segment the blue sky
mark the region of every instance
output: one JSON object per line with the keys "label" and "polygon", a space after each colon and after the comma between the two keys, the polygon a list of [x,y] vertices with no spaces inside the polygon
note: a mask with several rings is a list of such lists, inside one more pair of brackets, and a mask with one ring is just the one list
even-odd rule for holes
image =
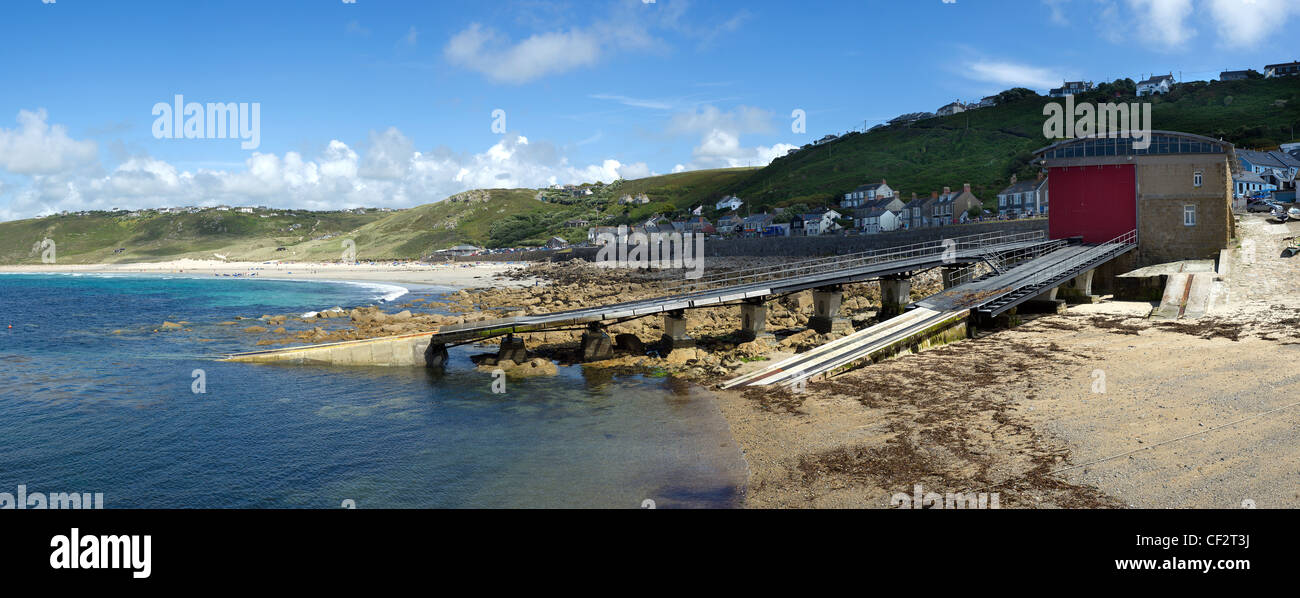
{"label": "blue sky", "polygon": [[[1300,1],[1280,0],[865,0],[838,2],[736,2],[695,0],[412,2],[369,0],[184,1],[10,0],[0,10],[0,221],[65,210],[226,204],[321,208],[418,205],[470,188],[526,186],[638,177],[687,169],[764,164],[795,145],[957,100],[972,100],[1018,85],[1044,91],[1064,79],[1108,80],[1172,71],[1181,80],[1214,78],[1223,69],[1255,68],[1299,58]],[[157,139],[153,133],[155,103],[171,103],[178,93],[188,102],[254,102],[260,105],[259,146],[247,150],[235,139]],[[791,111],[806,111],[806,133],[791,131]]]}

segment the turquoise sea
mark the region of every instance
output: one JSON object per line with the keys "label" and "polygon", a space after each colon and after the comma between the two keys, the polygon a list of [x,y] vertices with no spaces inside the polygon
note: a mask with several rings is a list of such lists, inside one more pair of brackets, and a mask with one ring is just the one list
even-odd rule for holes
{"label": "turquoise sea", "polygon": [[[560,507],[638,508],[649,498],[659,507],[738,507],[747,473],[744,459],[707,391],[671,379],[608,376],[578,367],[561,367],[558,377],[508,382],[506,394],[493,394],[490,375],[474,370],[468,356],[482,348],[455,348],[447,370],[249,365],[217,362],[222,354],[253,349],[257,337],[220,321],[373,304],[406,292],[391,285],[151,275],[0,274],[0,492],[103,492],[106,508],[339,508],[350,500],[357,508]],[[185,321],[188,331],[155,332],[164,321]],[[412,295],[433,296],[448,289],[411,288]],[[317,325],[289,321],[290,330]],[[194,392],[198,375],[203,381],[203,394]]]}

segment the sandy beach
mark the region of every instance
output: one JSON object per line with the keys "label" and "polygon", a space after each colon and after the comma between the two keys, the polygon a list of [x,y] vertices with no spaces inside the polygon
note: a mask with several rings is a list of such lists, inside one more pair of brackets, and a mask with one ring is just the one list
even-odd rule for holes
{"label": "sandy beach", "polygon": [[491,262],[443,263],[373,263],[367,262],[352,264],[317,262],[237,262],[233,261],[181,259],[152,263],[84,264],[0,265],[0,273],[101,273],[120,274],[143,273],[152,274],[173,273],[303,280],[309,279],[351,281],[366,281],[465,288],[496,286],[532,286],[532,279],[501,279],[495,275],[519,268],[519,264]]}

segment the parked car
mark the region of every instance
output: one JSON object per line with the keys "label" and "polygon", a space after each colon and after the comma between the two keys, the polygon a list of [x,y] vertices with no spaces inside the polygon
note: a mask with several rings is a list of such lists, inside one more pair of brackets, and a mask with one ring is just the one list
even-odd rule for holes
{"label": "parked car", "polygon": [[1247,203],[1246,210],[1251,213],[1258,212],[1271,212],[1275,205],[1267,201],[1259,200],[1252,200]]}

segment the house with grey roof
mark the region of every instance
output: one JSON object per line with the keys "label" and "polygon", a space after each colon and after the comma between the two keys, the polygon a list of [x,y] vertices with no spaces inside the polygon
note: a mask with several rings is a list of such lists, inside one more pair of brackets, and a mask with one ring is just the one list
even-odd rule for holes
{"label": "house with grey roof", "polygon": [[1279,188],[1285,187],[1289,188],[1294,187],[1297,177],[1300,173],[1300,159],[1289,153],[1276,150],[1270,151],[1260,151],[1237,149],[1236,154],[1242,170],[1258,174],[1263,178],[1267,175],[1271,175],[1276,178]]}
{"label": "house with grey roof", "polygon": [[937,110],[936,111],[937,116],[950,116],[966,111],[966,106],[959,101],[945,105]]}
{"label": "house with grey roof", "polygon": [[1221,81],[1233,81],[1249,79],[1251,70],[1238,70],[1236,71],[1222,71],[1218,79]]}
{"label": "house with grey roof", "polygon": [[1170,90],[1175,81],[1171,74],[1155,76],[1140,81],[1137,85],[1137,96],[1146,96],[1156,94],[1167,94]]}
{"label": "house with grey roof", "polygon": [[1049,90],[1050,97],[1064,97],[1068,95],[1076,95],[1090,91],[1095,88],[1095,84],[1090,81],[1077,81],[1073,82],[1064,82],[1062,87]]}
{"label": "house with grey roof", "polygon": [[1270,65],[1266,65],[1263,73],[1265,78],[1271,78],[1289,76],[1300,76],[1300,62],[1295,61],[1287,63],[1282,63]]}
{"label": "house with grey roof", "polygon": [[978,207],[982,208],[982,202],[971,191],[969,183],[963,185],[963,189],[959,191],[953,191],[948,187],[944,187],[943,193],[934,195],[936,200],[930,205],[931,213],[931,226],[940,225],[954,224],[966,221],[969,217],[968,212],[973,208]]}
{"label": "house with grey roof", "polygon": [[867,234],[872,234],[896,230],[901,227],[901,210],[896,211],[878,207],[858,209],[854,211],[855,226]]}
{"label": "house with grey roof", "polygon": [[1267,182],[1257,172],[1243,171],[1233,176],[1233,192],[1234,198],[1239,198],[1251,196],[1260,193],[1275,190],[1276,186]]}
{"label": "house with grey roof", "polygon": [[848,209],[864,207],[869,203],[876,201],[877,199],[893,197],[894,193],[893,189],[889,187],[886,180],[882,179],[879,183],[864,184],[845,194],[839,207]]}
{"label": "house with grey roof", "polygon": [[1024,216],[1046,215],[1048,211],[1048,191],[1047,178],[1041,175],[1035,180],[1018,181],[1017,177],[1013,174],[1009,186],[998,193],[998,214],[1003,217],[1016,218]]}

